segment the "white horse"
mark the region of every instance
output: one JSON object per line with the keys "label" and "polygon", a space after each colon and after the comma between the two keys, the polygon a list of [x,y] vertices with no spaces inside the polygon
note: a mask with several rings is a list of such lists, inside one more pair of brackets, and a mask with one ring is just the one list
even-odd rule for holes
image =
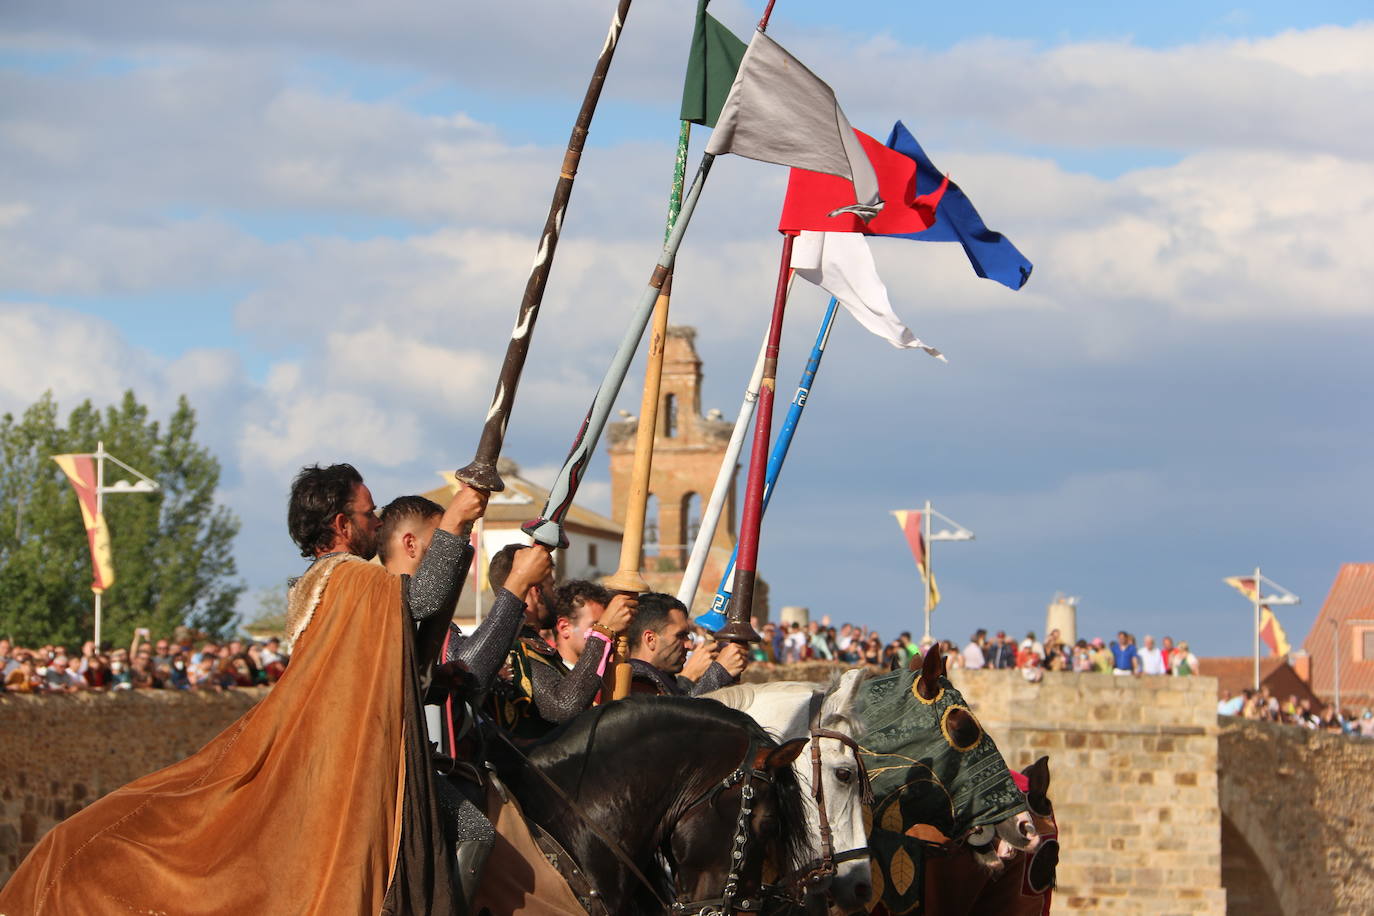
{"label": "white horse", "polygon": [[[862,725],[853,711],[859,687],[867,672],[854,668],[834,680],[829,688],[806,682],[777,682],[731,686],[705,695],[730,707],[747,713],[779,740],[810,738],[812,748],[795,759],[793,766],[805,799],[808,825],[813,840],[824,838],[813,776],[815,755],[819,758],[823,804],[831,839],[833,875],[816,874],[817,880],[807,888],[811,902],[821,903],[820,895],[828,889],[837,907],[847,913],[865,910],[873,892],[864,815],[864,799],[868,792],[855,745],[844,740],[815,733],[817,729],[857,739]],[[823,843],[816,846],[824,854]]]}

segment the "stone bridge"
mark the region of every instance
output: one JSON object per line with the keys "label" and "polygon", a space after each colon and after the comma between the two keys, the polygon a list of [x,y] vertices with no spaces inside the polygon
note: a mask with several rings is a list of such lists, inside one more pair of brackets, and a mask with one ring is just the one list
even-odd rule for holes
{"label": "stone bridge", "polygon": [[[1021,767],[1048,753],[1063,847],[1055,910],[1131,914],[1374,914],[1374,743],[1215,716],[1215,680],[1208,678],[1116,678],[1109,675],[1047,674],[1040,684],[1029,684],[1015,671],[957,672],[955,681],[1013,766]],[[193,752],[259,699],[259,690],[212,694],[151,692],[37,697],[0,694],[0,881],[6,879],[39,836],[60,820],[123,783]],[[822,668],[785,671],[789,677],[817,679]]]}

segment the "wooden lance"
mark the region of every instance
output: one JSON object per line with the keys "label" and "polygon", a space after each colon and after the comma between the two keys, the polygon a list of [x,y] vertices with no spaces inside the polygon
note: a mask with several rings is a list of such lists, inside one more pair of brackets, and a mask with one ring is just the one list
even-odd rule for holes
{"label": "wooden lance", "polygon": [[794,235],[784,233],[780,266],[765,352],[764,367],[759,394],[738,546],[734,594],[728,610],[726,625],[715,633],[718,639],[740,642],[757,642],[760,637],[751,622],[756,576],[766,465],[768,459],[780,339],[787,298]]}
{"label": "wooden lance", "polygon": [[[655,302],[632,472],[626,507],[625,526],[618,571],[604,583],[613,590],[637,594],[647,591],[648,587],[641,574],[643,538],[654,441],[657,426],[658,408],[670,305],[672,276],[669,272]],[[670,236],[681,209],[686,163],[690,140],[690,122],[682,121],[680,126],[665,237]],[[612,699],[622,699],[630,695],[632,668],[629,662],[629,637],[622,633],[617,641]]]}
{"label": "wooden lance", "polygon": [[505,488],[496,466],[557,246],[565,213],[582,153],[598,101],[632,0],[619,0],[567,147],[539,245],[500,372],[495,393],[485,421],[475,456],[467,466],[455,472],[456,479],[482,490],[497,493]]}

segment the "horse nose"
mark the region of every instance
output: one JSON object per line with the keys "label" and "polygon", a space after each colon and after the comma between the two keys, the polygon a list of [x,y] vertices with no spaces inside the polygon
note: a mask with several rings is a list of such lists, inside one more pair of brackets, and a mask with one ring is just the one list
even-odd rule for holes
{"label": "horse nose", "polygon": [[872,898],[872,886],[866,882],[858,882],[853,887],[853,893],[858,903],[865,904]]}

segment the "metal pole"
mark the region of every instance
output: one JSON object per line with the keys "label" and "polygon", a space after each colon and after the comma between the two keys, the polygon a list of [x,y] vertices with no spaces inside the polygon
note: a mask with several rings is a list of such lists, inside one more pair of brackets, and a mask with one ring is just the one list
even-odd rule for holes
{"label": "metal pole", "polygon": [[[105,453],[103,441],[98,441],[96,456],[97,479],[96,484],[96,516],[98,520],[103,517],[103,473]],[[102,633],[102,592],[97,589],[94,593],[94,640],[97,652],[100,648]]]}
{"label": "metal pole", "polygon": [[[759,394],[767,344],[768,334],[766,328],[764,337],[724,456],[708,503],[703,513],[702,519],[677,597],[689,610],[693,603],[725,501],[735,474],[737,464]],[[723,608],[716,608],[699,618],[697,622],[711,630],[724,623]],[[704,619],[715,613],[721,614],[718,624],[713,625]]]}
{"label": "metal pole", "polygon": [[1340,657],[1341,651],[1339,637],[1341,623],[1337,620],[1332,620],[1331,624],[1333,628],[1333,636],[1334,686],[1334,702],[1336,714],[1339,718],[1341,711],[1340,668]]}
{"label": "metal pole", "polygon": [[1254,585],[1255,589],[1253,602],[1254,624],[1253,649],[1254,656],[1253,663],[1253,688],[1257,693],[1260,688],[1260,639],[1261,601],[1262,581],[1260,568],[1256,567],[1254,574]]}
{"label": "metal pole", "polygon": [[706,153],[683,203],[682,209],[614,356],[547,499],[543,514],[521,527],[535,542],[550,548],[568,546],[562,525],[622,384],[663,286],[672,270],[675,259],[715,157]]}
{"label": "metal pole", "polygon": [[569,141],[534,263],[532,267],[475,456],[469,464],[455,473],[457,479],[490,493],[505,489],[496,466],[553,260],[576,173],[595,110],[632,0],[619,0]]}
{"label": "metal pole", "polygon": [[931,593],[930,582],[933,575],[933,542],[931,538],[931,501],[926,499],[923,517],[925,557],[925,575],[922,583],[924,615],[924,640],[931,640],[931,614],[932,610],[930,601]]}
{"label": "metal pole", "polygon": [[[828,306],[793,399],[782,425],[767,466],[764,487],[762,511],[765,515],[775,489],[776,484],[824,354],[837,310],[837,301],[833,296]],[[734,571],[740,550],[737,543],[722,577],[710,612],[698,619],[698,623],[713,630],[725,625],[724,613],[732,596]]]}

